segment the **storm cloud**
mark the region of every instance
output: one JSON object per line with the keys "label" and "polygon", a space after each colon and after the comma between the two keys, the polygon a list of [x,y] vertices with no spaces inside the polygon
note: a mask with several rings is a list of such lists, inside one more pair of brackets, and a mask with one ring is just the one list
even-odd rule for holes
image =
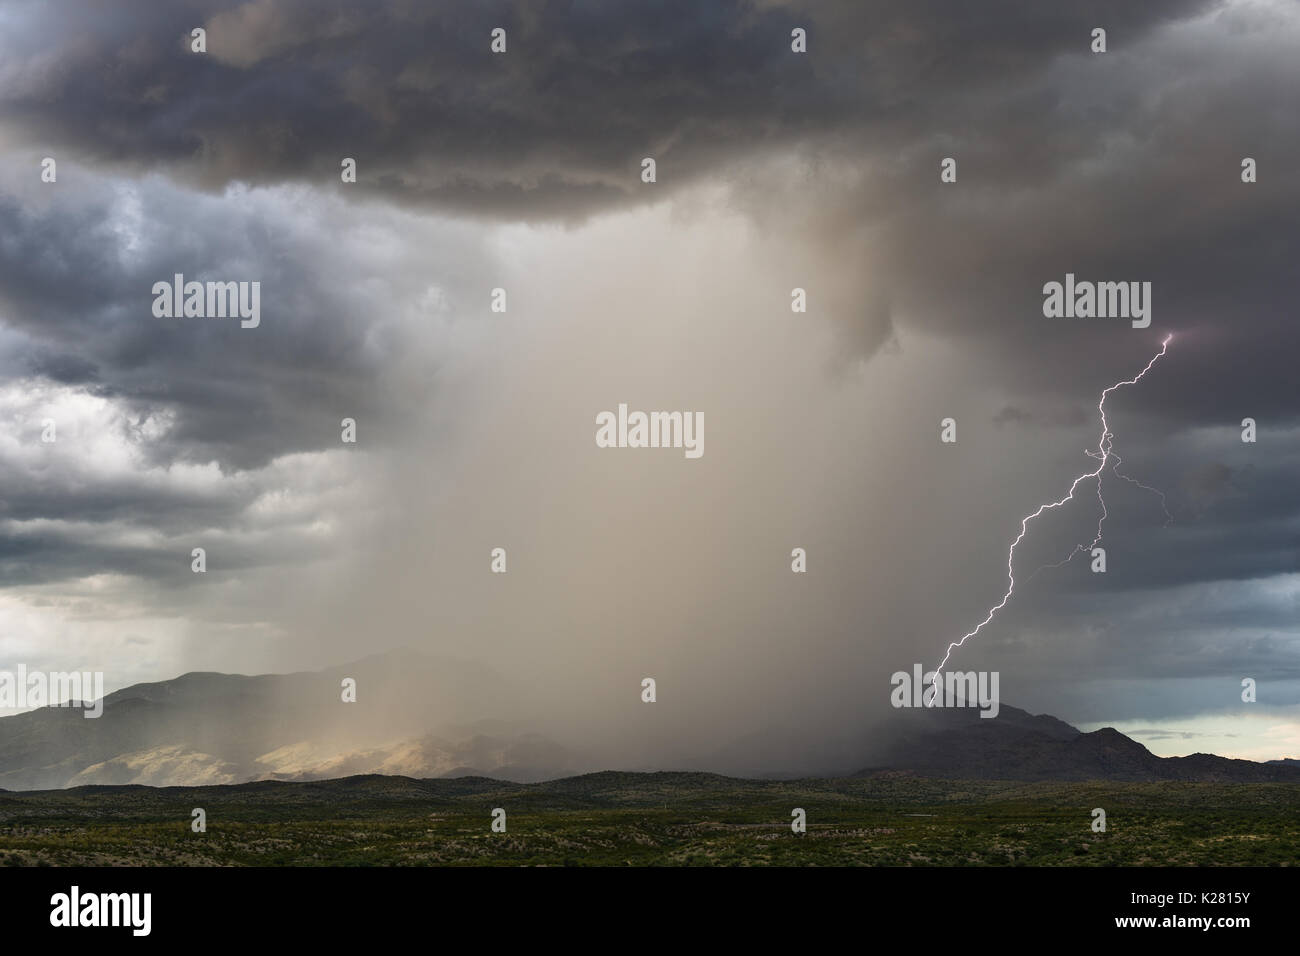
{"label": "storm cloud", "polygon": [[[118,683],[171,676],[171,665],[226,670],[317,667],[402,643],[462,654],[543,685],[552,718],[575,736],[594,725],[643,736],[628,763],[671,766],[694,727],[718,746],[772,722],[823,738],[849,733],[884,706],[888,673],[936,658],[1002,595],[1007,547],[1024,515],[1092,466],[1100,390],[1139,371],[1172,332],[1171,350],[1149,377],[1107,400],[1123,470],[1165,494],[1107,478],[1106,575],[1080,560],[1039,574],[959,661],[1002,671],[1005,699],[1079,720],[1131,719],[1164,746],[1197,739],[1157,720],[1233,717],[1240,677],[1271,680],[1280,722],[1296,720],[1300,392],[1295,386],[1300,127],[1288,94],[1300,86],[1300,14],[1275,2],[713,3],[112,3],[0,6],[0,519],[1,621],[24,633],[5,653],[56,662],[101,654]],[[708,452],[697,463],[594,448],[594,414],[620,404],[704,411]],[[151,286],[180,272],[188,279],[261,281],[263,323],[153,317]],[[1043,285],[1065,278],[1152,282],[1152,324],[1043,316]],[[1092,490],[1026,539],[1025,574],[1093,537]],[[623,709],[649,672],[664,686],[665,717]],[[509,574],[487,572],[494,546],[508,547]],[[188,554],[204,545],[212,570],[192,575]],[[810,554],[808,575],[790,574],[794,546]],[[957,444],[937,440],[945,416],[958,419]],[[358,444],[340,443],[342,419],[358,421]],[[807,290],[808,314],[789,311],[793,287]],[[490,311],[492,289],[509,290],[508,313]],[[45,156],[58,160],[58,183],[39,180]],[[357,183],[340,182],[342,158],[357,160]],[[207,53],[190,52],[192,28],[206,29]],[[808,53],[790,51],[793,28],[807,30]],[[490,52],[494,27],[507,30],[508,52]],[[1107,53],[1089,50],[1094,27],[1107,30]],[[1257,443],[1239,439],[1245,417],[1258,421]],[[657,160],[657,182],[641,181],[642,158]],[[1242,754],[1278,745],[1241,735]],[[1258,162],[1258,182],[1242,182],[1244,158]],[[943,159],[956,159],[957,181],[940,181]],[[58,422],[58,442],[41,442],[44,420]]]}

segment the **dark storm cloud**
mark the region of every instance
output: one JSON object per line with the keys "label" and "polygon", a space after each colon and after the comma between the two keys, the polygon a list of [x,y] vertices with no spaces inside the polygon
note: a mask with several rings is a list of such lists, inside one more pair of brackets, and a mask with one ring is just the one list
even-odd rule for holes
{"label": "dark storm cloud", "polygon": [[[1287,304],[1300,296],[1299,184],[1282,172],[1286,157],[1300,155],[1298,125],[1278,97],[1298,69],[1250,39],[1282,13],[1260,6],[1192,22],[1221,8],[1212,2],[990,3],[629,3],[328,4],[257,0],[250,3],[119,3],[16,7],[6,15],[0,82],[0,121],[14,140],[74,162],[131,174],[156,169],[215,191],[234,183],[312,182],[347,198],[373,196],[476,216],[576,219],[620,204],[661,197],[704,176],[733,182],[740,205],[814,250],[848,280],[825,299],[847,359],[873,354],[907,324],[954,339],[1010,393],[1000,424],[1072,424],[1080,398],[1137,366],[1164,329],[1178,330],[1175,353],[1142,389],[1140,413],[1166,429],[1232,423],[1249,414],[1275,425],[1300,417],[1289,365],[1300,344]],[[349,323],[336,261],[288,247],[272,221],[233,219],[207,206],[198,221],[175,194],[148,215],[172,223],[146,261],[122,262],[105,205],[32,212],[0,199],[0,291],[9,322],[34,338],[28,371],[150,409],[165,405],[183,411],[160,455],[246,467],[325,440],[304,418],[320,406],[375,411],[368,383],[381,368],[359,322]],[[212,324],[174,336],[123,318],[139,313],[142,285],[181,271],[193,277],[198,262],[212,278],[256,264],[276,320],[263,335]],[[1155,327],[1141,334],[1118,320],[1045,320],[1040,287],[1070,271],[1082,277],[1153,281]],[[792,150],[808,167],[767,169],[757,158]],[[1247,153],[1261,160],[1261,182],[1244,187],[1237,164]],[[649,189],[637,177],[641,156],[657,157],[661,182]],[[359,160],[357,187],[338,184],[340,157]],[[938,183],[938,159],[958,158],[959,184]],[[494,56],[487,43],[494,26],[508,29],[510,52]],[[1092,27],[1107,28],[1110,53],[1087,52]],[[809,54],[790,53],[791,27],[809,30]],[[820,170],[840,189],[830,195],[803,188]],[[208,54],[188,51],[190,28],[207,28]]]}
{"label": "dark storm cloud", "polygon": [[[992,2],[761,4],[739,0],[618,3],[523,2],[323,4],[301,0],[256,0],[246,4],[113,3],[22,9],[4,49],[10,60],[0,87],[0,120],[82,161],[165,168],[215,189],[233,180],[337,182],[341,157],[356,157],[361,170],[360,188],[471,215],[571,218],[649,196],[637,175],[644,155],[659,160],[661,189],[669,190],[757,151],[844,137],[877,153],[916,145],[932,137],[965,136],[952,108],[978,96],[1012,106],[1025,79],[1039,74],[1060,54],[1085,48],[1091,27],[1104,23],[1117,45],[1134,44],[1153,26],[1204,7],[1204,0],[1106,1],[1086,5]],[[188,52],[188,32],[201,23],[208,31],[208,55]],[[510,52],[499,57],[488,50],[491,29],[506,28]],[[807,28],[811,54],[791,54],[790,31]]]}
{"label": "dark storm cloud", "polygon": [[[0,194],[0,317],[6,328],[0,356],[6,381],[26,387],[24,400],[8,399],[0,514],[0,571],[7,586],[18,587],[112,571],[185,587],[196,582],[187,557],[195,544],[211,544],[217,572],[320,559],[321,533],[310,531],[336,483],[356,478],[333,464],[274,467],[295,454],[383,447],[404,431],[410,414],[422,414],[439,369],[466,337],[456,318],[469,302],[485,310],[488,283],[476,236],[452,224],[416,222],[391,210],[326,200],[304,203],[301,191],[229,191],[223,196],[196,194],[157,178],[129,185],[67,164],[59,172],[78,184],[61,187],[48,204]],[[178,272],[188,280],[260,281],[261,325],[242,329],[238,318],[158,318],[152,314],[154,282],[171,282]],[[258,509],[286,493],[298,503],[285,517]],[[341,444],[341,419],[356,420],[362,445]],[[42,422],[57,424],[58,443],[42,444]],[[423,258],[430,244],[441,250],[436,264]],[[91,401],[68,404],[76,393]]]}
{"label": "dark storm cloud", "polygon": [[[876,529],[878,505],[831,466],[818,476],[836,526],[853,530],[835,562],[833,536],[817,542],[822,600],[798,626],[815,644],[804,703],[859,666],[862,686],[883,686],[863,658],[863,621],[928,662],[967,603],[978,620],[1002,586],[1003,511],[1059,495],[1047,442],[1064,432],[1095,448],[1098,389],[1138,371],[1170,329],[1177,338],[1158,372],[1108,405],[1128,472],[1169,491],[1170,528],[1148,493],[1111,481],[1110,572],[1092,577],[1083,562],[1037,580],[960,659],[1020,667],[1012,635],[1034,630],[1032,663],[1055,689],[1079,671],[1106,678],[1233,674],[1245,665],[1291,674],[1293,603],[1242,604],[1240,592],[1193,595],[1159,622],[1142,615],[1183,585],[1242,586],[1296,569],[1295,424],[1300,188],[1294,7],[1197,2],[629,3],[132,3],[12,6],[0,13],[0,148],[25,152],[5,180],[35,183],[33,153],[60,159],[59,201],[0,199],[0,306],[5,377],[30,376],[111,400],[149,465],[218,463],[226,475],[272,466],[278,455],[338,447],[338,417],[355,414],[373,447],[399,445],[405,494],[395,506],[388,486],[366,489],[389,508],[382,526],[403,543],[396,588],[386,565],[357,589],[349,641],[395,607],[400,625],[427,631],[430,552],[468,577],[464,554],[480,554],[483,521],[520,535],[541,516],[577,515],[538,540],[565,542],[593,523],[579,454],[557,466],[546,508],[507,481],[529,431],[509,414],[486,443],[510,452],[493,470],[464,465],[465,503],[514,490],[520,509],[460,507],[465,527],[443,539],[443,513],[424,517],[428,431],[403,431],[404,408],[434,408],[442,323],[497,283],[474,232],[420,226],[431,213],[476,220],[574,223],[718,181],[771,245],[773,261],[726,273],[737,282],[806,274],[815,317],[838,328],[840,373],[882,350],[932,335],[960,359],[936,381],[905,382],[891,411],[913,436],[934,428],[908,419],[946,385],[993,401],[979,417],[960,409],[962,450],[999,438],[1016,453],[985,471],[979,488],[941,483],[961,471],[900,438],[862,473],[913,471],[878,498],[924,515]],[[6,476],[3,519],[27,524],[0,537],[4,580],[24,585],[111,569],[191,585],[184,558],[190,528],[252,529],[248,500],[297,474],[248,487],[156,489],[136,475],[112,481],[36,468]],[[151,284],[176,272],[198,279],[260,279],[263,325],[151,318]],[[1151,280],[1154,323],[1043,317],[1042,285],[1071,271],[1082,279]],[[532,331],[539,365],[519,365],[520,405],[610,356],[559,322]],[[502,606],[522,635],[544,601],[582,643],[609,622],[576,616],[570,582],[595,573],[594,546],[563,567],[564,581]],[[699,608],[754,612],[755,621],[719,627],[721,642],[786,641],[765,606],[681,558],[683,576],[702,580]],[[699,382],[734,386],[733,435],[758,428],[754,396],[773,385],[745,380],[762,362],[735,361],[743,332],[723,324],[733,353],[696,373]],[[778,554],[789,544],[772,530],[806,478],[775,489],[747,514],[715,472],[722,516],[774,537],[755,552]],[[305,542],[246,539],[219,549],[225,569],[296,560]],[[482,608],[501,599],[476,576],[444,603],[461,633],[483,636]],[[972,552],[956,583],[929,580],[925,549]],[[892,586],[863,587],[859,540],[888,540],[893,562],[868,570]],[[694,650],[668,659],[711,690],[736,687],[735,673],[698,667]],[[695,611],[624,640],[635,649],[699,626]],[[731,459],[736,478],[763,474],[773,445],[756,439],[752,460]],[[566,433],[543,415],[531,474]],[[640,570],[652,593],[678,547]],[[1236,431],[1246,415],[1260,420],[1260,443],[1243,446]],[[492,56],[487,35],[497,25],[509,30],[510,53]],[[159,530],[167,539],[140,547],[118,528]],[[646,530],[609,523],[619,552]],[[207,27],[209,54],[187,52],[189,29]],[[1092,27],[1108,29],[1110,53],[1087,52]],[[790,53],[791,27],[808,27],[809,54]],[[358,159],[360,183],[339,183],[341,157]],[[1260,182],[1240,183],[1241,157],[1260,160]],[[940,158],[958,159],[958,183],[939,183]],[[639,182],[641,157],[658,159],[658,184]],[[610,609],[627,596],[620,578],[605,583]],[[586,393],[562,414],[588,415]],[[341,613],[329,606],[311,640]]]}
{"label": "dark storm cloud", "polygon": [[[100,6],[26,9],[17,17],[0,86],[0,123],[73,159],[129,170],[158,169],[205,187],[292,180],[471,216],[574,220],[622,204],[659,199],[706,176],[734,183],[739,203],[818,251],[844,275],[866,274],[828,301],[846,358],[870,356],[905,323],[956,338],[1013,387],[1078,395],[1134,333],[1115,320],[1045,320],[1041,313],[1043,283],[1065,276],[1152,280],[1156,329],[1189,332],[1172,382],[1154,384],[1148,407],[1204,422],[1234,399],[1263,417],[1297,415],[1279,363],[1300,344],[1300,331],[1279,306],[1300,293],[1294,223],[1300,186],[1282,173],[1286,156],[1300,153],[1300,132],[1277,98],[1298,76],[1278,51],[1246,42],[1283,14],[1266,7],[1223,12],[1215,2],[990,3],[634,3],[332,4],[259,0],[220,7],[116,3],[111,20]],[[1260,159],[1261,182],[1244,188],[1237,165],[1244,154]],[[357,158],[361,181],[345,189],[337,181],[342,156]],[[206,56],[187,51],[188,31],[201,22],[209,32]],[[762,157],[793,152],[807,169],[764,168]],[[938,160],[959,159],[959,185],[938,183]],[[494,56],[487,42],[496,25],[508,29],[510,52]],[[790,53],[791,27],[809,30],[810,53]],[[639,160],[658,159],[659,183],[640,183]],[[1109,53],[1087,51],[1094,26],[1108,30]],[[839,195],[808,190],[806,179],[825,174]],[[1225,355],[1218,344],[1228,324],[1243,331]]]}
{"label": "dark storm cloud", "polygon": [[33,375],[46,378],[52,381],[68,385],[93,383],[98,378],[98,368],[95,363],[81,356],[58,352],[48,350],[34,350],[28,357],[28,371]]}
{"label": "dark storm cloud", "polygon": [[[192,588],[197,591],[208,586],[204,578],[192,572],[189,548],[128,547],[94,539],[81,531],[58,533],[43,530],[38,532],[15,531],[0,536],[0,574],[4,574],[5,586],[13,588],[81,578],[108,573],[135,577],[163,584],[170,592]],[[270,548],[264,546],[253,548],[241,544],[222,549],[220,565],[214,560],[210,569],[214,574],[271,567],[302,558],[305,549],[288,546],[282,541]],[[194,527],[204,517],[218,513],[224,521],[243,509],[234,502],[225,502],[222,509],[210,502],[190,513],[186,527]],[[133,516],[138,520],[152,516],[154,510],[141,508]]]}
{"label": "dark storm cloud", "polygon": [[[193,196],[158,182],[139,192],[138,236],[121,234],[121,199],[72,200],[36,211],[0,195],[0,217],[8,227],[0,238],[0,312],[9,327],[27,336],[25,370],[65,384],[83,384],[92,395],[120,401],[141,420],[165,408],[178,414],[174,428],[147,447],[157,462],[217,460],[227,468],[259,467],[276,455],[337,444],[339,421],[344,415],[374,423],[389,420],[380,383],[403,347],[400,304],[436,277],[454,285],[453,264],[407,280],[355,258],[366,241],[351,232],[367,218],[321,219],[322,227],[340,229],[336,236],[287,226],[293,199],[245,194],[245,202]],[[152,313],[154,282],[171,282],[178,272],[187,280],[260,281],[261,326],[244,330],[237,318],[156,318]]]}

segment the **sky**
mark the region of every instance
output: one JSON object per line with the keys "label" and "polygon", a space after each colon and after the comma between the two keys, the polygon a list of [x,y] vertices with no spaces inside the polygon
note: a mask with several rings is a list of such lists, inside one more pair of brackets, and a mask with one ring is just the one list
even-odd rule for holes
{"label": "sky", "polygon": [[[1093,574],[1084,558],[1034,576],[949,665],[1000,672],[1003,702],[1091,729],[1113,725],[1164,756],[1202,751],[1259,759],[1300,756],[1300,422],[1298,286],[1300,7],[1283,0],[1034,2],[524,2],[0,2],[0,668],[103,670],[108,690],[197,670],[249,673],[323,668],[399,646],[472,660],[531,686],[539,722],[656,764],[766,728],[813,740],[843,734],[888,708],[891,673],[934,664],[1003,597],[1008,547],[1024,517],[1094,466],[1100,391],[1141,371],[1172,333],[1168,352],[1140,383],[1113,393],[1105,409],[1124,470],[1166,497],[1114,479],[1105,483],[1107,573]],[[597,448],[595,417],[618,407],[702,412],[705,451]],[[261,282],[261,322],[154,316],[152,286],[179,273],[188,279]],[[1043,286],[1070,273],[1082,280],[1151,282],[1151,322],[1044,316]],[[1016,563],[1028,573],[1091,540],[1097,521],[1095,486],[1031,526]],[[653,716],[639,698],[645,676],[658,682]],[[807,573],[791,572],[791,549],[806,549]],[[192,548],[206,549],[207,572],[191,572]],[[507,550],[507,574],[489,568],[496,547]],[[940,442],[940,421],[952,417],[958,440]],[[357,442],[341,442],[342,419],[356,420]],[[1258,700],[1241,701],[1243,678],[1258,681]],[[793,288],[806,290],[807,312],[791,311]]]}

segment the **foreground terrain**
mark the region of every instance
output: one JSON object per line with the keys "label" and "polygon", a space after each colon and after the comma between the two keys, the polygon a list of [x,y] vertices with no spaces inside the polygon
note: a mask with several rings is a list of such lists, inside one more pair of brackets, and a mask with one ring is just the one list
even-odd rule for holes
{"label": "foreground terrain", "polygon": [[[1300,845],[1300,784],[1260,784],[944,781],[891,772],[838,780],[752,781],[698,773],[606,773],[526,785],[475,777],[423,780],[402,777],[362,776],[319,782],[267,782],[195,788],[85,787],[64,791],[0,792],[0,861],[8,865],[507,865],[1292,865]],[[794,807],[807,811],[807,834],[795,836],[789,824]],[[492,811],[499,806],[507,812],[507,833],[491,832]],[[1107,833],[1092,832],[1092,809],[1106,809]],[[206,811],[206,833],[191,832],[192,810]]]}

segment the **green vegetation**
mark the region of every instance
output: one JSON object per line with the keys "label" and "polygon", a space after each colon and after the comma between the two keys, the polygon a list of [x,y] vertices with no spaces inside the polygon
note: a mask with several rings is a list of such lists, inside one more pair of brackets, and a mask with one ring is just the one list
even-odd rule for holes
{"label": "green vegetation", "polygon": [[[894,772],[840,780],[748,781],[695,773],[599,773],[531,786],[482,779],[428,780],[374,776],[310,783],[270,782],[199,788],[97,787],[26,793],[0,792],[0,862],[13,865],[742,865],[1001,866],[1292,865],[1300,839],[1300,784],[1042,783],[932,780]],[[797,836],[790,831],[791,809],[807,810],[808,832]],[[492,808],[507,809],[508,833],[490,832]],[[191,833],[191,810],[199,806],[207,813],[207,833]],[[1107,833],[1091,832],[1093,807],[1107,810]]]}

